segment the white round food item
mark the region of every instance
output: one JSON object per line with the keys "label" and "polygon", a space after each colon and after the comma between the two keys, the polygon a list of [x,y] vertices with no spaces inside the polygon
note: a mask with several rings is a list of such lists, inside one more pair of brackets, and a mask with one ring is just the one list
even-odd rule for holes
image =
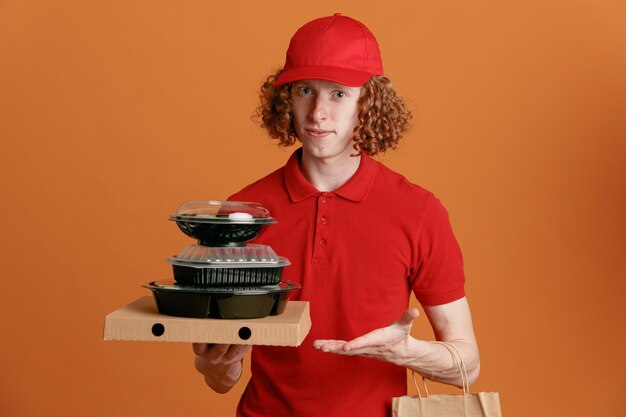
{"label": "white round food item", "polygon": [[231,220],[249,220],[253,218],[253,216],[251,214],[242,212],[236,212],[228,214],[228,218]]}

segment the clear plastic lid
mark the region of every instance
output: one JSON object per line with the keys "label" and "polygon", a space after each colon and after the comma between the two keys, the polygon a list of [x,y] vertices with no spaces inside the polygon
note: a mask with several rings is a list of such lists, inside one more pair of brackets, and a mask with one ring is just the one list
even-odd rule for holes
{"label": "clear plastic lid", "polygon": [[220,262],[210,262],[212,261],[197,262],[185,260],[180,260],[175,256],[167,259],[168,263],[173,265],[200,269],[209,268],[229,268],[233,269],[252,268],[279,268],[292,265],[286,257],[280,257],[275,261],[242,261]]}
{"label": "clear plastic lid", "polygon": [[268,210],[260,204],[251,202],[219,201],[215,200],[205,201],[198,200],[185,202],[177,208],[176,214],[170,217],[173,220],[183,220],[199,222],[224,223],[275,223]]}
{"label": "clear plastic lid", "polygon": [[282,258],[279,258],[270,246],[257,244],[248,244],[247,246],[237,247],[210,247],[198,245],[188,245],[176,256],[175,260],[205,263],[222,263],[245,262],[277,262]]}

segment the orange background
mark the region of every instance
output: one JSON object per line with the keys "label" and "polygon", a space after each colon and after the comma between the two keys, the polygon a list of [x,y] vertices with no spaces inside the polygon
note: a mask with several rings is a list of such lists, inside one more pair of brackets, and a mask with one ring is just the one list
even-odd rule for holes
{"label": "orange background", "polygon": [[[195,371],[190,345],[102,341],[104,315],[147,293],[140,284],[172,275],[164,259],[191,242],[167,219],[184,200],[221,199],[284,163],[291,150],[278,150],[250,120],[263,76],[282,64],[289,38],[304,21],[339,11],[365,22],[379,38],[386,71],[415,114],[415,126],[399,149],[380,158],[384,163],[437,194],[447,207],[466,259],[467,287],[482,355],[482,373],[473,390],[499,390],[505,416],[622,416],[626,380],[623,293],[625,289],[626,137],[626,4],[622,1],[467,1],[336,2],[320,1],[295,9],[294,2],[130,1],[0,1],[0,88],[2,283],[0,310],[0,416],[183,416],[232,415],[244,383],[225,395],[212,394]],[[425,318],[419,318],[413,331],[417,337],[433,337]],[[459,392],[453,388],[431,383],[433,391]]]}

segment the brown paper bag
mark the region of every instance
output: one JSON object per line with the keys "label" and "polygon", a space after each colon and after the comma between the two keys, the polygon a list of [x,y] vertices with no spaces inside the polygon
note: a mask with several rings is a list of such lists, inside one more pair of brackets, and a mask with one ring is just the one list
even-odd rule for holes
{"label": "brown paper bag", "polygon": [[436,395],[428,395],[424,379],[424,387],[427,393],[423,398],[417,384],[418,396],[405,396],[392,398],[392,409],[393,417],[501,417],[499,394],[495,392],[488,392],[470,393],[465,365],[460,354],[454,345],[443,342],[439,342],[448,348],[460,370],[463,387],[463,395],[442,394]]}

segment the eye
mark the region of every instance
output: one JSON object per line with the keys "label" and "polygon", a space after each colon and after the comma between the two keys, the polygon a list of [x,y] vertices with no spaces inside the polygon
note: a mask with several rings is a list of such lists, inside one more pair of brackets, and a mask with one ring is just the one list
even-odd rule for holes
{"label": "eye", "polygon": [[306,86],[299,86],[297,89],[300,94],[307,95],[312,93],[312,91],[310,87]]}
{"label": "eye", "polygon": [[340,98],[346,97],[348,95],[345,92],[341,91],[335,91],[334,93],[335,97]]}

